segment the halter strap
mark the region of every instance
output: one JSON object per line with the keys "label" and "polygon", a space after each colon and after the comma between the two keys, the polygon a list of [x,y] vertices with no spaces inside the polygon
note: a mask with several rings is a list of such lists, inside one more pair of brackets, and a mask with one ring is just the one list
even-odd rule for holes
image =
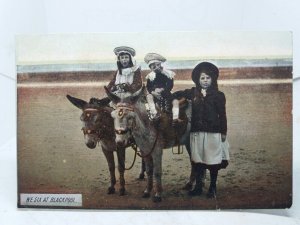
{"label": "halter strap", "polygon": [[117,109],[120,110],[125,110],[132,111],[133,113],[134,109],[134,108],[130,106],[126,105],[120,105],[118,106],[117,104]]}
{"label": "halter strap", "polygon": [[101,111],[99,109],[91,108],[87,108],[83,110],[84,112],[89,111]]}

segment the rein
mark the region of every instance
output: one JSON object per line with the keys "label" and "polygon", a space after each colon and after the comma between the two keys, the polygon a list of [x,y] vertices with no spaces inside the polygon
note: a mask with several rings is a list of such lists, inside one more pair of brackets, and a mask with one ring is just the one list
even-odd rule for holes
{"label": "rein", "polygon": [[130,145],[135,152],[133,161],[130,167],[129,168],[125,168],[125,170],[129,170],[133,168],[134,165],[136,160],[136,156],[138,153],[137,154],[138,149],[137,151],[138,148],[135,142],[134,141],[134,140],[130,142]]}
{"label": "rein", "polygon": [[155,141],[152,147],[150,152],[149,153],[145,155],[138,153],[136,154],[142,158],[145,158],[151,155],[156,145],[158,138],[159,133],[157,130]]}

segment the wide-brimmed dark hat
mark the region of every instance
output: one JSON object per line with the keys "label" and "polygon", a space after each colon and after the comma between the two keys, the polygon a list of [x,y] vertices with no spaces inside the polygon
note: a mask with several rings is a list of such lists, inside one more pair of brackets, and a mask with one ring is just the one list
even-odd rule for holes
{"label": "wide-brimmed dark hat", "polygon": [[212,79],[216,81],[218,79],[219,73],[219,69],[213,64],[209,62],[201,62],[193,69],[192,74],[192,79],[195,84],[199,84],[199,78],[201,73],[205,73],[210,76],[211,76]]}

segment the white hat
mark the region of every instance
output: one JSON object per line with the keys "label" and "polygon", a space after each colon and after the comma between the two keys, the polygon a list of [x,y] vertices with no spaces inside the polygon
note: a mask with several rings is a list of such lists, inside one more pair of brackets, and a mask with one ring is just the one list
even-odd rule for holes
{"label": "white hat", "polygon": [[167,61],[165,60],[167,59],[162,56],[156,53],[149,53],[144,57],[144,61],[149,65],[156,62],[160,62],[161,63]]}
{"label": "white hat", "polygon": [[130,47],[124,46],[119,46],[121,47],[117,47],[113,50],[116,55],[119,56],[120,53],[127,53],[131,55],[133,57],[134,57],[136,53],[134,49]]}

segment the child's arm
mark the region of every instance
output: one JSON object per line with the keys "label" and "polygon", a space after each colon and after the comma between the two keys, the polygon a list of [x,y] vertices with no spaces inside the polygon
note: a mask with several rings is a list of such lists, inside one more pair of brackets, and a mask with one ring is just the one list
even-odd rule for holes
{"label": "child's arm", "polygon": [[174,80],[172,79],[168,79],[166,82],[165,91],[171,92],[172,88],[173,90]]}
{"label": "child's arm", "polygon": [[131,92],[129,93],[134,93],[140,89],[141,89],[142,85],[142,83],[141,70],[139,69],[137,69],[134,73],[133,83],[129,85],[128,84],[128,89],[127,91]]}
{"label": "child's arm", "polygon": [[222,141],[224,140],[225,142],[227,131],[227,124],[226,107],[226,99],[224,93],[220,92],[219,91],[217,98],[217,111],[219,115],[220,123],[220,128]]}
{"label": "child's arm", "polygon": [[154,88],[152,84],[151,83],[150,79],[147,79],[146,83],[146,87],[149,94],[153,93],[151,92],[154,91]]}
{"label": "child's arm", "polygon": [[187,89],[183,90],[177,91],[173,93],[173,97],[177,99],[184,98],[191,100],[192,100],[192,95],[193,91],[192,90],[194,89]]}
{"label": "child's arm", "polygon": [[226,138],[227,135],[225,134],[221,134],[221,138],[222,142],[225,142]]}

